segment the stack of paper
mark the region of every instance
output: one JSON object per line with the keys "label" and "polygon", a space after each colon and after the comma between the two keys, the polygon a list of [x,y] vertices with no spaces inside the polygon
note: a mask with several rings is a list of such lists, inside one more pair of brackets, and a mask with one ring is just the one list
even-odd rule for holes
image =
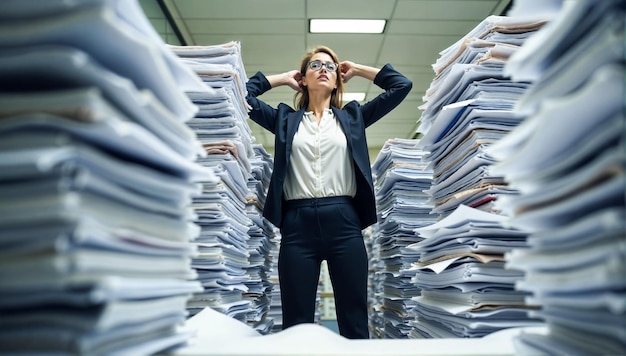
{"label": "stack of paper", "polygon": [[443,219],[436,224],[415,230],[423,240],[407,247],[420,257],[415,266],[414,282],[422,289],[422,296],[415,298],[417,319],[412,337],[480,337],[501,329],[538,324],[535,320],[526,315],[525,297],[527,293],[515,290],[514,285],[524,276],[521,271],[507,270],[504,265],[504,254],[515,248],[526,247],[527,233],[503,226],[506,215],[493,203],[503,197],[517,196],[516,190],[509,187],[503,176],[491,173],[488,167],[497,162],[487,150],[506,136],[523,121],[524,116],[514,111],[515,105],[530,86],[530,81],[513,82],[504,72],[504,65],[547,20],[537,16],[517,17],[490,16],[456,43],[442,52],[441,56],[433,66],[436,76],[426,94],[419,131],[424,134],[417,146],[430,152],[425,157],[433,171],[433,185],[427,192],[434,207],[432,211]]}
{"label": "stack of paper", "polygon": [[253,144],[255,156],[251,158],[252,176],[248,181],[248,194],[246,204],[246,211],[252,222],[249,232],[248,247],[250,266],[247,270],[252,279],[246,283],[248,290],[243,296],[251,302],[251,310],[247,318],[248,323],[262,334],[270,333],[274,324],[274,318],[269,315],[270,306],[272,301],[274,284],[270,279],[274,260],[279,257],[273,253],[277,244],[276,234],[280,234],[277,228],[261,215],[273,167],[273,159],[260,144]]}
{"label": "stack of paper", "polygon": [[272,169],[271,156],[260,146],[254,146],[250,128],[247,123],[246,82],[239,43],[231,42],[221,45],[184,47],[170,46],[188,67],[200,76],[203,82],[214,89],[214,93],[199,92],[189,93],[191,99],[199,108],[199,112],[187,123],[199,139],[208,154],[197,162],[210,168],[221,181],[213,186],[206,185],[202,195],[194,199],[194,209],[200,217],[201,232],[197,243],[200,250],[200,256],[193,260],[193,266],[198,272],[204,291],[195,295],[189,304],[190,313],[195,313],[206,307],[211,307],[227,315],[250,324],[263,333],[267,333],[274,322],[266,317],[270,306],[272,284],[267,273],[271,267],[271,245],[275,243],[275,229],[261,214]]}
{"label": "stack of paper", "polygon": [[377,337],[392,338],[405,338],[412,328],[409,324],[413,319],[413,314],[409,312],[416,304],[411,298],[419,295],[420,291],[411,280],[412,272],[406,273],[417,259],[415,254],[405,252],[405,247],[420,240],[413,230],[433,223],[436,219],[436,215],[431,215],[432,206],[428,202],[428,196],[424,193],[432,184],[432,171],[426,168],[427,163],[424,159],[425,152],[416,148],[418,141],[407,139],[393,139],[386,142],[373,165],[378,216],[378,222],[373,230],[370,246],[376,246],[376,251],[370,251],[370,262],[372,266],[378,264],[380,268],[373,269],[371,284],[373,286],[372,307],[375,312],[371,319],[371,328]]}
{"label": "stack of paper", "polygon": [[535,84],[524,96],[516,109],[529,116],[516,130],[489,150],[500,162],[491,168],[506,179],[521,193],[516,199],[505,199],[497,203],[512,216],[508,224],[531,232],[528,241],[531,249],[514,250],[507,257],[507,266],[525,271],[525,277],[516,284],[520,290],[532,292],[529,302],[541,305],[541,309],[530,314],[546,320],[549,331],[545,336],[526,332],[516,339],[516,351],[521,354],[616,355],[626,353],[626,280],[625,169],[626,165],[624,100],[625,52],[625,29],[626,7],[623,1],[585,1],[565,2],[557,18],[528,41],[528,45],[515,55],[505,69],[515,78],[535,80]]}
{"label": "stack of paper", "polygon": [[424,98],[426,103],[419,108],[423,110],[418,131],[424,135],[418,146],[429,152],[427,158],[433,171],[433,184],[428,193],[434,206],[433,212],[445,216],[451,213],[460,204],[494,212],[493,203],[497,196],[515,194],[500,176],[490,174],[486,168],[495,162],[486,152],[486,148],[503,137],[521,122],[522,117],[511,110],[530,84],[523,82],[512,82],[503,72],[504,65],[509,57],[516,52],[527,38],[543,25],[544,21],[490,16],[459,41],[441,53],[439,60],[433,66],[437,74]]}
{"label": "stack of paper", "polygon": [[268,279],[272,286],[270,297],[270,305],[267,318],[272,320],[273,323],[269,333],[275,333],[282,330],[282,309],[281,294],[278,273],[278,259],[280,240],[280,235],[277,231],[274,237],[272,247],[270,253],[272,263]]}
{"label": "stack of paper", "polygon": [[3,3],[0,28],[0,194],[0,353],[108,354],[151,354],[185,343],[189,336],[178,329],[187,316],[185,305],[191,294],[201,289],[189,264],[195,250],[189,242],[199,234],[190,205],[200,180],[216,181],[214,174],[194,162],[201,148],[194,134],[183,124],[197,110],[181,89],[211,91],[164,46],[135,1],[43,2],[13,2]]}
{"label": "stack of paper", "polygon": [[418,303],[415,309],[416,317],[414,337],[481,337],[500,329],[537,325],[538,321],[529,319],[526,313],[527,309],[534,307],[525,305],[526,293],[515,290],[515,284],[524,276],[521,271],[504,269],[504,254],[514,249],[526,246],[526,233],[504,227],[505,216],[485,212],[462,205],[441,221],[426,227],[417,229],[423,240],[406,248],[419,254],[419,260],[413,268],[416,272],[413,282],[422,289],[421,296],[413,299]]}
{"label": "stack of paper", "polygon": [[386,275],[382,272],[385,267],[384,263],[380,258],[380,246],[375,242],[376,234],[376,224],[363,230],[364,241],[366,249],[368,253],[369,260],[368,267],[368,304],[369,308],[368,317],[368,325],[370,332],[370,338],[384,338],[385,334],[384,330],[385,326],[385,320],[383,315],[384,311],[382,307],[384,299],[383,290],[383,283]]}

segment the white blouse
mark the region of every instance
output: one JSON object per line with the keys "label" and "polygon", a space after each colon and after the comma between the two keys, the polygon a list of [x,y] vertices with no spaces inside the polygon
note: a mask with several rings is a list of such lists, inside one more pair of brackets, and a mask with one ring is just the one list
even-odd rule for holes
{"label": "white blouse", "polygon": [[330,109],[325,109],[321,120],[318,125],[313,112],[306,112],[293,139],[292,150],[284,188],[285,200],[338,196],[349,196],[354,197],[356,193],[356,186],[353,162],[348,151],[347,142],[345,135],[338,120]]}

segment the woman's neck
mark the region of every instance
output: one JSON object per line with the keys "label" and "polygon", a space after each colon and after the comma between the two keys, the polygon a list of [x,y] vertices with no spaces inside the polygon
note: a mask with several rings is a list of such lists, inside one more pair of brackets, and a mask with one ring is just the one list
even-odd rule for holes
{"label": "woman's neck", "polygon": [[318,120],[323,116],[324,110],[330,108],[330,96],[322,97],[323,96],[310,95],[308,104],[306,110],[312,112]]}

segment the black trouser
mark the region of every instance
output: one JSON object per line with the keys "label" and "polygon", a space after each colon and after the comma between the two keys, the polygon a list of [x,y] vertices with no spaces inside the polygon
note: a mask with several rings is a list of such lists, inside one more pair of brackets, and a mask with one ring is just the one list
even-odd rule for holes
{"label": "black trouser", "polygon": [[283,329],[297,324],[314,322],[315,303],[321,265],[322,261],[326,259],[333,288],[339,333],[345,337],[355,339],[369,338],[367,307],[367,294],[368,260],[358,217],[350,197],[341,197],[316,198],[286,201],[281,231],[282,237],[279,255],[278,267],[283,316]]}

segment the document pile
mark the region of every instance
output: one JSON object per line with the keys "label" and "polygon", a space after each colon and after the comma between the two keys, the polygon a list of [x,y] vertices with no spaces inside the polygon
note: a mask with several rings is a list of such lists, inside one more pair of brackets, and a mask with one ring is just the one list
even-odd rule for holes
{"label": "document pile", "polygon": [[419,132],[424,134],[418,147],[430,152],[427,156],[433,170],[433,184],[428,193],[434,206],[433,212],[445,216],[449,214],[462,204],[485,211],[493,211],[493,202],[497,196],[514,194],[501,177],[490,174],[486,168],[495,162],[485,151],[488,146],[499,140],[520,123],[522,118],[511,110],[528,87],[527,82],[513,82],[503,72],[503,68],[510,55],[516,52],[527,38],[543,25],[544,21],[494,16],[490,16],[457,42],[442,52],[440,57],[433,66],[436,75],[424,98],[426,103],[419,108],[423,110]]}
{"label": "document pile", "polygon": [[432,206],[428,202],[428,197],[425,192],[432,184],[432,171],[426,168],[428,162],[424,160],[425,152],[416,148],[418,140],[395,138],[385,143],[374,163],[372,169],[374,175],[378,222],[375,226],[371,237],[373,246],[377,246],[375,253],[371,253],[372,265],[379,264],[381,268],[375,269],[373,284],[375,289],[373,298],[375,302],[373,308],[380,317],[377,319],[372,315],[372,327],[381,338],[405,338],[411,328],[408,323],[414,319],[411,311],[416,303],[411,298],[420,294],[420,290],[411,280],[413,272],[405,273],[418,258],[415,254],[405,252],[405,247],[420,240],[415,233],[415,229],[434,223],[437,215],[431,215]]}
{"label": "document pile", "polygon": [[487,212],[461,205],[450,215],[438,222],[429,226],[417,229],[423,240],[406,248],[419,254],[419,262],[412,268],[417,271],[413,280],[422,291],[421,296],[414,298],[417,303],[415,310],[417,316],[412,337],[452,338],[457,337],[481,337],[496,331],[507,328],[539,325],[538,321],[529,319],[526,313],[529,307],[524,304],[527,293],[515,290],[515,285],[523,276],[523,272],[504,268],[504,254],[514,249],[526,246],[526,233],[502,226],[507,217]]}
{"label": "document pile", "polygon": [[500,162],[491,168],[498,174],[503,175],[521,194],[513,199],[504,199],[497,204],[511,215],[509,225],[531,232],[528,239],[529,249],[516,249],[507,255],[507,266],[525,271],[525,276],[517,285],[520,290],[531,292],[530,303],[542,305],[541,310],[533,311],[529,315],[546,320],[549,330],[548,334],[524,333],[515,339],[517,354],[611,355],[626,354],[626,251],[625,170],[626,164],[624,99],[626,6],[623,1],[581,1],[564,2],[558,17],[528,41],[528,45],[511,58],[505,69],[515,80],[531,80],[535,83],[521,99],[515,110],[529,117],[507,137],[489,149]]}
{"label": "document pile", "polygon": [[277,232],[274,236],[273,242],[270,253],[272,257],[272,263],[269,275],[269,280],[272,285],[270,300],[270,305],[267,317],[273,321],[273,325],[268,333],[275,333],[282,330],[282,306],[278,273],[278,260],[280,241],[280,234]]}
{"label": "document pile", "polygon": [[[274,252],[274,247],[277,247],[278,241],[276,237],[279,233],[277,228],[262,216],[262,212],[273,167],[273,160],[261,144],[253,144],[254,157],[251,157],[252,174],[248,181],[248,194],[246,202],[246,212],[252,223],[248,232],[249,237],[248,247],[250,266],[247,271],[251,278],[246,284],[249,290],[243,296],[252,303],[252,309],[247,318],[248,322],[252,325],[262,334],[270,333],[275,320],[269,315],[273,294],[274,283],[270,280],[274,260],[278,259],[278,254]],[[280,295],[277,300],[280,301]]]}
{"label": "document pile", "polygon": [[433,185],[427,192],[435,209],[431,210],[443,219],[436,224],[415,230],[425,240],[406,247],[421,257],[415,267],[414,283],[423,290],[421,296],[415,298],[417,319],[412,337],[480,337],[501,329],[539,324],[537,320],[528,317],[525,297],[527,293],[515,290],[515,284],[523,275],[522,271],[506,270],[503,256],[512,249],[526,246],[526,233],[502,225],[506,217],[493,203],[504,196],[516,196],[517,192],[509,187],[501,175],[492,174],[488,168],[497,161],[487,152],[488,148],[503,138],[522,122],[523,116],[512,110],[530,85],[528,81],[513,82],[504,72],[504,67],[511,55],[519,51],[526,40],[546,23],[541,17],[512,17],[490,16],[456,43],[442,52],[441,56],[433,66],[436,76],[427,92],[419,131],[424,134],[418,146],[430,152],[426,157],[433,170]]}
{"label": "document pile", "polygon": [[384,330],[385,326],[384,312],[382,308],[384,299],[383,292],[383,283],[386,276],[382,271],[385,267],[384,263],[380,258],[380,247],[375,241],[375,237],[373,227],[371,226],[363,230],[364,242],[369,258],[368,265],[369,269],[368,276],[368,304],[369,308],[368,319],[368,325],[370,332],[370,338],[385,338]]}
{"label": "document pile", "polygon": [[239,43],[231,42],[222,45],[208,46],[170,47],[192,71],[198,74],[204,83],[215,90],[211,93],[203,92],[189,93],[189,97],[200,109],[188,125],[196,134],[208,154],[197,162],[211,169],[220,180],[217,184],[206,184],[201,196],[194,199],[194,209],[199,216],[200,236],[196,241],[201,255],[194,259],[192,265],[198,272],[204,291],[195,295],[188,305],[192,315],[208,306],[266,332],[271,326],[272,321],[266,319],[272,285],[267,274],[271,264],[270,247],[274,242],[274,229],[261,215],[262,207],[272,168],[271,157],[260,147],[254,148],[250,129],[247,123],[246,80]]}
{"label": "document pile", "polygon": [[195,136],[184,124],[197,110],[182,90],[207,90],[162,42],[135,1],[90,1],[78,2],[54,1],[36,2],[12,1],[3,3],[0,23],[0,219],[0,353],[109,354],[153,354],[185,343],[190,336],[179,329],[187,317],[185,304],[192,293],[201,290],[189,261],[195,252],[190,242],[199,234],[190,205],[198,189],[197,181],[214,179],[213,174],[193,161],[202,152]]}

